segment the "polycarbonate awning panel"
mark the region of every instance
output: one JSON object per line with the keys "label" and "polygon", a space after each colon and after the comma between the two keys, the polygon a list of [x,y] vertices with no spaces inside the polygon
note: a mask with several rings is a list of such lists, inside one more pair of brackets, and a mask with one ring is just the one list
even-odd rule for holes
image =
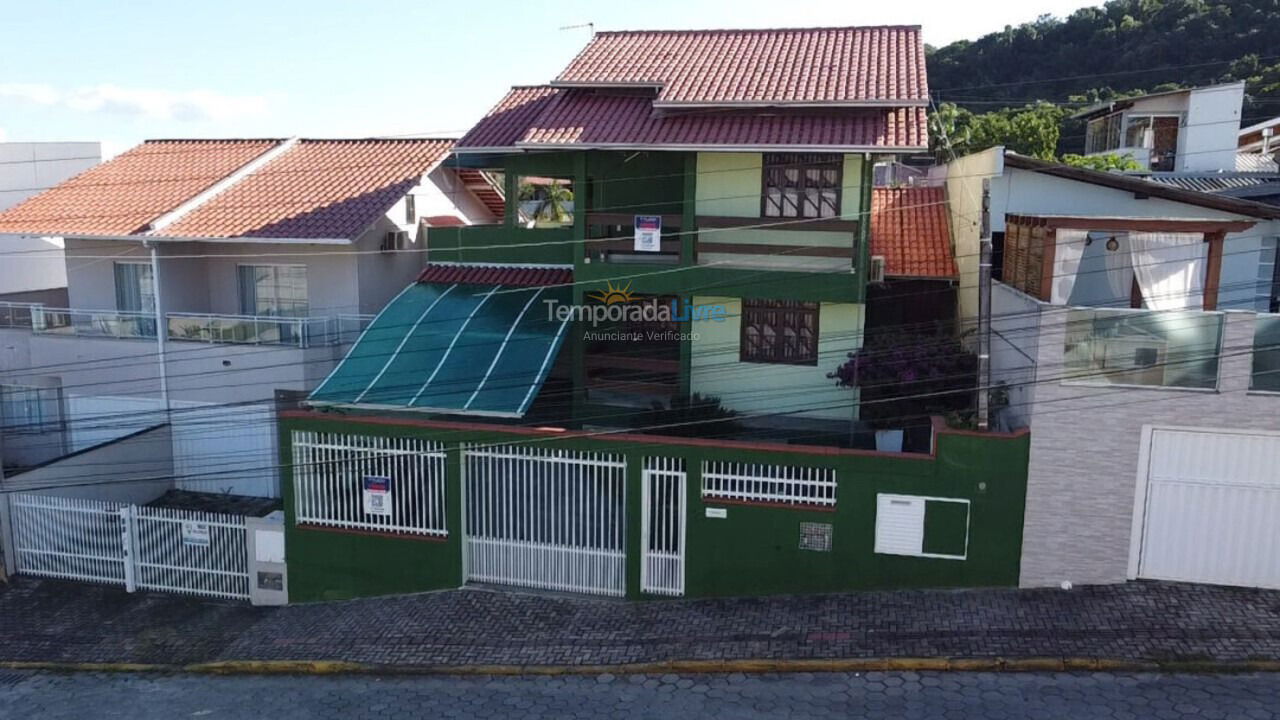
{"label": "polycarbonate awning panel", "polygon": [[561,346],[567,322],[549,319],[545,299],[568,300],[568,288],[522,287],[498,285],[419,283],[407,288],[382,310],[339,365],[308,399],[314,404],[360,405],[479,415],[522,416],[541,387]]}

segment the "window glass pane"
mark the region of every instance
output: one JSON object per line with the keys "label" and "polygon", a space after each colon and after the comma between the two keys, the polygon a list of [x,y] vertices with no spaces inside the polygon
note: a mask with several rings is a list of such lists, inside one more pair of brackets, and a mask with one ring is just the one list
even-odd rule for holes
{"label": "window glass pane", "polygon": [[287,316],[291,317],[306,316],[309,312],[305,266],[242,266],[240,275],[241,287],[241,310],[243,314],[266,316]]}
{"label": "window glass pane", "polygon": [[842,156],[834,154],[795,154],[772,153],[764,155],[761,215],[768,217],[793,217],[814,218],[840,216],[840,195],[842,180]]}
{"label": "window glass pane", "polygon": [[151,312],[155,310],[155,301],[154,282],[151,265],[142,263],[115,263],[115,277],[117,309],[122,311],[139,312]]}
{"label": "window glass pane", "polygon": [[817,339],[815,330],[817,326],[818,304],[807,302],[760,300],[743,300],[742,325],[740,360],[746,362],[800,364],[815,365],[817,361]]}
{"label": "window glass pane", "polygon": [[1150,117],[1133,117],[1130,120],[1126,133],[1125,140],[1125,147],[1151,147],[1151,137],[1147,131],[1150,129],[1152,121]]}

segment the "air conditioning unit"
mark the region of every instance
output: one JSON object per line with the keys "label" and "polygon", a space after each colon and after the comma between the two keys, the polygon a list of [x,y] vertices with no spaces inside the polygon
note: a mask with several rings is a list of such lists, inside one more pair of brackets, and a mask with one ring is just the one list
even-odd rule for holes
{"label": "air conditioning unit", "polygon": [[380,248],[381,252],[386,253],[409,249],[409,235],[408,231],[398,230],[396,231],[388,231],[385,235]]}
{"label": "air conditioning unit", "polygon": [[881,283],[885,282],[886,270],[886,260],[884,256],[871,256],[868,279],[868,283]]}

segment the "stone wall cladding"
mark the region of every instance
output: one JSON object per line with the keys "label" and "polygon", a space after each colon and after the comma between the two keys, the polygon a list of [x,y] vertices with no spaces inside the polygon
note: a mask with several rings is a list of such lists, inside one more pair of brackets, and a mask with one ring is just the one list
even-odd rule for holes
{"label": "stone wall cladding", "polygon": [[1031,416],[1031,443],[1020,584],[1025,587],[1056,585],[1066,580],[1076,584],[1116,583],[1126,581],[1141,436],[1144,425],[1280,431],[1280,396],[1249,393],[1255,314],[1247,312],[1226,312],[1218,391],[1096,387],[1061,383],[1066,309],[1045,306],[1041,312],[1037,364],[1038,379]]}

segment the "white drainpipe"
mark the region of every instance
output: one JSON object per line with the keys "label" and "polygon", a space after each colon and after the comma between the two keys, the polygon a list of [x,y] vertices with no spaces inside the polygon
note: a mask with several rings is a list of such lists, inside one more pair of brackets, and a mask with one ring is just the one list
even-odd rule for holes
{"label": "white drainpipe", "polygon": [[170,410],[170,402],[168,388],[166,354],[167,326],[164,315],[162,297],[160,268],[157,243],[153,241],[143,241],[144,246],[149,248],[153,282],[154,300],[154,311],[156,328],[160,392],[166,413]]}

